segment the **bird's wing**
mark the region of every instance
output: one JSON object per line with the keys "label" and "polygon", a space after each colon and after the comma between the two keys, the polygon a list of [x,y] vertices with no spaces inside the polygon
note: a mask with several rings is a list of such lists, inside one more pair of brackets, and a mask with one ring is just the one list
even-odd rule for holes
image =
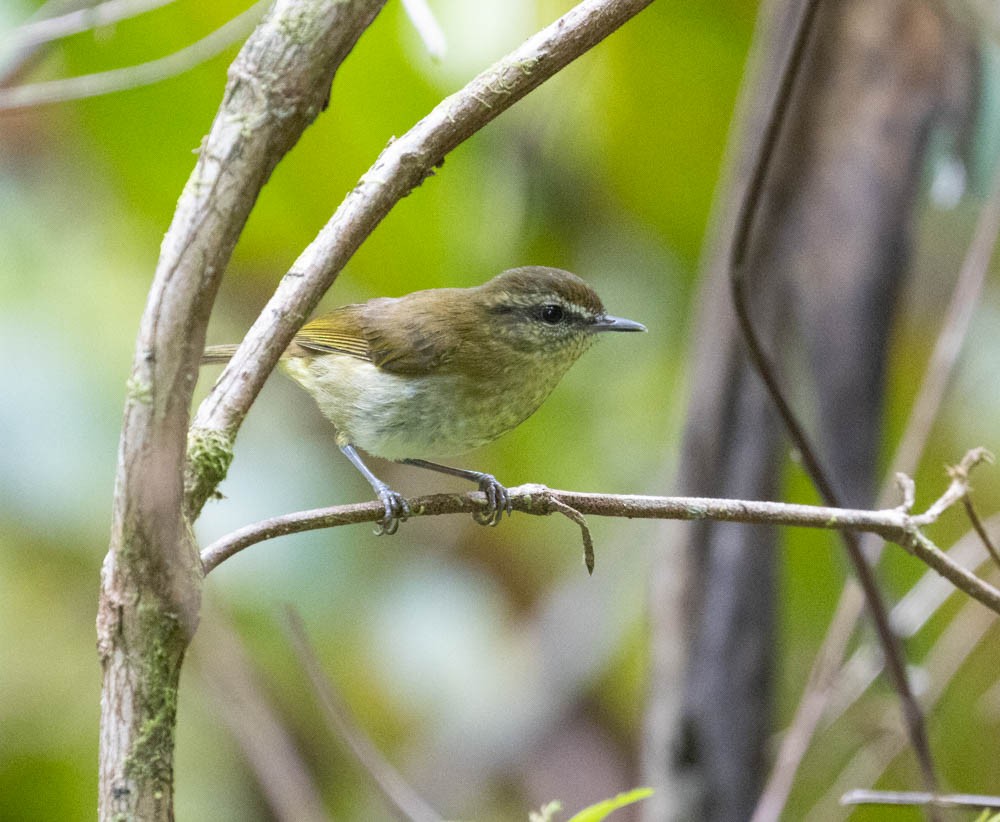
{"label": "bird's wing", "polygon": [[348,305],[335,310],[329,314],[315,318],[302,327],[294,339],[294,343],[310,352],[319,353],[340,353],[350,355],[362,360],[373,361],[373,357],[360,320],[362,305]]}
{"label": "bird's wing", "polygon": [[408,302],[387,298],[372,300],[364,304],[343,306],[306,324],[295,338],[297,344],[308,351],[320,353],[342,353],[371,362],[379,368],[392,373],[415,375],[431,373],[448,360],[450,349],[440,334],[427,333],[427,323],[421,319],[422,304],[409,295]]}

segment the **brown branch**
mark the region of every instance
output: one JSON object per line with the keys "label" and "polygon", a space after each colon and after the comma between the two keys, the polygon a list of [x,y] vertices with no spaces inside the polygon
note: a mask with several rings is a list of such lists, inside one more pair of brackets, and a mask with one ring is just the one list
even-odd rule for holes
{"label": "brown branch", "polygon": [[[831,726],[853,705],[857,702],[873,683],[881,670],[883,660],[869,641],[856,648],[849,660],[842,664],[838,658],[834,674],[840,673],[834,689],[832,674],[830,678],[830,693],[824,695],[821,710],[825,726]],[[957,589],[932,569],[928,569],[914,585],[896,602],[891,615],[892,623],[902,638],[906,639],[917,635]],[[948,555],[954,564],[976,570],[988,557],[976,532],[968,531],[948,549]],[[1000,533],[1000,513],[983,525],[991,531]]]}
{"label": "brown branch", "polygon": [[195,667],[214,706],[212,713],[226,727],[237,744],[270,809],[272,818],[300,822],[330,822],[321,790],[289,726],[262,683],[265,674],[254,662],[238,631],[219,607],[209,607],[191,650]]}
{"label": "brown branch", "polygon": [[996,565],[1000,568],[1000,552],[994,542],[990,537],[986,528],[979,516],[971,500],[971,498],[967,493],[962,500],[965,511],[972,525],[974,530],[985,548]]}
{"label": "brown branch", "polygon": [[257,4],[227,22],[203,38],[188,46],[164,57],[136,65],[80,76],[0,88],[0,112],[17,110],[78,99],[83,99],[151,85],[186,72],[212,58],[248,35],[271,0],[260,0]]}
{"label": "brown branch", "polygon": [[[921,695],[921,701],[927,711],[932,711],[946,693],[950,684],[976,648],[983,644],[989,632],[996,624],[995,616],[977,607],[968,600],[953,617],[921,661],[920,667],[925,671],[928,687]],[[846,812],[837,813],[834,809],[844,794],[860,785],[875,785],[906,747],[906,739],[900,730],[890,725],[855,752],[820,800],[801,818],[831,820],[848,817]]]}
{"label": "brown branch", "polygon": [[[994,175],[989,196],[981,209],[973,235],[965,255],[920,386],[887,474],[889,478],[915,473],[954,372],[984,286],[1000,230],[1000,172],[999,168]],[[820,647],[792,722],[782,737],[782,743],[753,818],[754,822],[765,822],[780,818],[796,774],[825,709],[833,678],[839,668],[863,607],[857,582],[851,578],[844,586],[829,627]],[[867,537],[862,543],[864,553],[875,560],[881,550],[881,542]],[[898,483],[893,479],[884,482],[878,504],[885,504]]]}
{"label": "brown branch", "polygon": [[[578,513],[613,517],[667,519],[694,521],[707,520],[870,532],[904,547],[973,598],[1000,615],[1000,591],[957,564],[929,540],[920,529],[931,522],[925,514],[915,517],[898,508],[878,511],[858,510],[775,502],[691,497],[662,497],[631,495],[613,495],[554,490],[541,485],[529,484],[508,489],[513,510],[534,515],[565,514],[568,507]],[[200,554],[206,575],[225,560],[251,545],[280,536],[307,531],[368,522],[377,522],[384,513],[380,502],[367,502],[298,512],[274,517],[239,529],[211,544]],[[480,512],[487,506],[486,496],[479,491],[463,494],[438,494],[413,498],[409,503],[413,517]]]}
{"label": "brown branch", "polygon": [[[300,255],[199,408],[192,429],[192,443],[204,453],[205,445],[227,462],[239,426],[282,352],[351,256],[396,203],[433,174],[447,153],[648,6],[652,0],[585,0],[438,105],[403,136],[390,142],[372,167],[365,173],[312,243]],[[219,460],[201,461],[196,453],[191,461],[189,473],[189,511],[196,515],[221,478],[212,468]]]}
{"label": "brown branch", "polygon": [[165,237],[140,329],[130,377],[120,445],[111,539],[103,569],[98,621],[98,646],[103,672],[99,810],[101,818],[172,819],[174,734],[179,676],[184,653],[199,618],[202,570],[183,510],[183,482],[190,405],[211,306],[231,253],[260,189],[273,169],[323,107],[335,71],[380,8],[383,0],[277,0],[233,63],[223,101]]}
{"label": "brown branch", "polygon": [[300,615],[292,606],[286,608],[286,632],[299,663],[309,678],[330,729],[346,745],[357,761],[371,777],[389,804],[404,818],[413,822],[440,822],[442,816],[430,807],[389,761],[381,753],[370,738],[352,717],[349,707],[324,674],[316,654],[310,642]]}
{"label": "brown branch", "polygon": [[171,3],[176,0],[106,0],[80,9],[76,9],[52,16],[25,22],[4,35],[3,48],[12,50],[29,48],[88,30],[110,25],[125,19],[137,16]]}
{"label": "brown branch", "polygon": [[984,463],[992,464],[996,460],[986,448],[976,448],[968,451],[959,464],[948,469],[948,473],[951,478],[951,483],[944,493],[924,514],[914,518],[915,524],[919,526],[937,519],[943,511],[949,508],[967,496],[969,491],[969,472],[978,465]]}
{"label": "brown branch", "polygon": [[[794,88],[804,62],[820,4],[819,0],[805,0],[794,32],[790,52],[781,72],[777,93],[767,118],[761,145],[736,223],[730,258],[730,283],[736,317],[750,361],[762,380],[794,445],[799,452],[805,469],[825,502],[831,506],[840,507],[839,496],[806,432],[788,401],[762,345],[751,319],[746,277],[747,260],[751,247],[754,222],[760,210],[766,184],[791,103]],[[887,609],[873,571],[864,555],[856,533],[842,528],[840,534],[864,596],[885,658],[888,676],[899,697],[903,714],[926,789],[936,790],[937,779],[923,715],[908,680],[903,649],[890,624]]]}
{"label": "brown branch", "polygon": [[995,459],[994,455],[985,449],[980,448],[968,453],[960,464],[949,469],[954,492],[962,502],[966,513],[975,531],[993,560],[1000,566],[1000,554],[983,525],[971,500],[968,476],[971,469],[981,462],[994,463]]}
{"label": "brown branch", "polygon": [[1000,809],[1000,796],[964,794],[934,794],[923,792],[906,792],[863,790],[854,790],[842,796],[841,803],[845,805],[871,805],[932,807],[943,808],[959,808],[969,810]]}

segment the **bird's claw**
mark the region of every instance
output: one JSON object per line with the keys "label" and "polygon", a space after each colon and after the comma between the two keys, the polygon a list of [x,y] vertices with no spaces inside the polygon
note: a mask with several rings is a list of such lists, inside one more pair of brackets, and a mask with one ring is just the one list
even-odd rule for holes
{"label": "bird's claw", "polygon": [[375,535],[386,535],[390,536],[396,533],[401,522],[409,518],[411,512],[407,502],[402,495],[387,486],[375,490],[384,508],[384,517],[376,526]]}
{"label": "bird's claw", "polygon": [[483,474],[478,480],[479,489],[486,496],[487,508],[472,513],[474,520],[479,524],[494,527],[501,521],[504,511],[509,517],[512,513],[513,505],[508,490],[490,474]]}

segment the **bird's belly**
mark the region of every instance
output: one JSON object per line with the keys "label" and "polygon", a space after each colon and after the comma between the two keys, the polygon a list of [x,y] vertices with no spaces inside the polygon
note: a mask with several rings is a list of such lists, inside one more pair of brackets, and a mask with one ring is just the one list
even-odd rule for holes
{"label": "bird's belly", "polygon": [[322,412],[337,427],[339,443],[351,443],[374,455],[388,459],[453,456],[469,451],[493,440],[515,427],[534,412],[548,394],[551,386],[526,387],[522,380],[507,386],[496,383],[473,382],[453,374],[406,376],[381,371],[369,363],[351,357],[323,357],[308,361],[292,359],[285,364],[285,370],[314,396]]}

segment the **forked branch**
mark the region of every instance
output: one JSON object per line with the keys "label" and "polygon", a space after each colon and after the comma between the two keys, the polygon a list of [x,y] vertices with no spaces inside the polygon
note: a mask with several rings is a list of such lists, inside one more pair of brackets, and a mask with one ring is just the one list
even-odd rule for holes
{"label": "forked branch", "polygon": [[[533,483],[508,489],[513,510],[532,515],[564,514],[584,528],[585,560],[592,569],[592,546],[587,541],[588,530],[581,517],[586,514],[634,519],[712,520],[717,521],[792,526],[873,533],[913,554],[969,595],[1000,615],[1000,591],[951,559],[924,534],[922,529],[934,522],[951,505],[963,498],[954,473],[950,488],[925,512],[914,516],[906,505],[884,510],[860,510],[776,502],[692,497],[668,497],[600,494],[557,490]],[[332,527],[378,521],[385,514],[380,501],[361,503],[302,511],[270,518],[234,531],[208,546],[201,555],[206,574],[244,548],[279,536]],[[409,503],[413,517],[480,512],[488,504],[481,491],[462,494],[437,494],[413,498]],[[974,449],[960,463],[967,468],[982,459],[982,449]]]}

